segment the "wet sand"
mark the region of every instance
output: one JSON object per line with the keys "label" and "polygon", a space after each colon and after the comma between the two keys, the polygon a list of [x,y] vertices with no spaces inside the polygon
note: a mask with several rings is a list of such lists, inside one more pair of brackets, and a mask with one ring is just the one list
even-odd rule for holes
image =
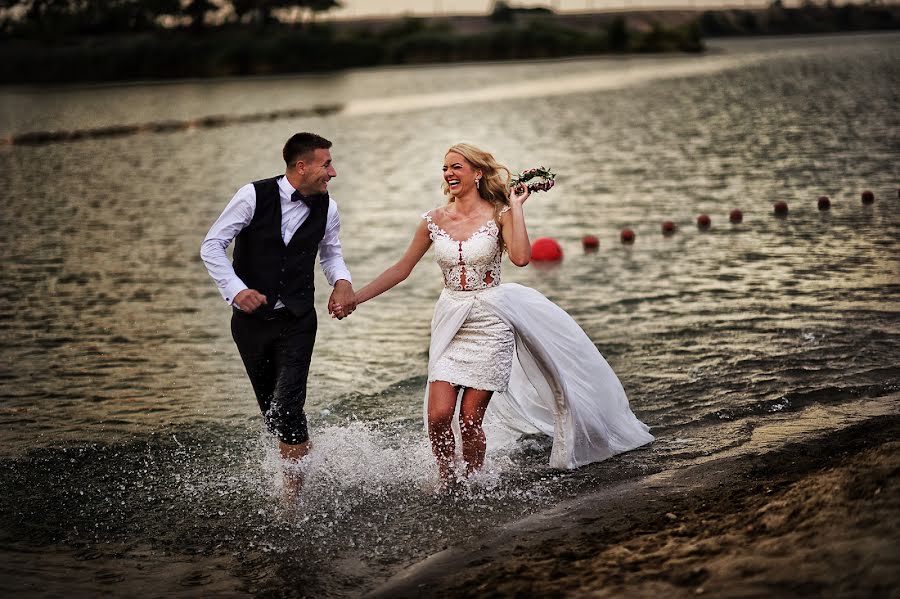
{"label": "wet sand", "polygon": [[877,416],[844,427],[790,440],[774,448],[717,458],[680,470],[633,480],[564,505],[500,531],[495,538],[448,549],[404,571],[375,591],[374,596],[533,597],[567,596],[622,597],[900,597],[900,413]]}

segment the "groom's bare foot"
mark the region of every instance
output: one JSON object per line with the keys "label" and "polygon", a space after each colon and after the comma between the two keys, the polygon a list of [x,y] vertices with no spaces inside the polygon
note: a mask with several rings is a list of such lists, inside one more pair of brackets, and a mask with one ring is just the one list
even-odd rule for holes
{"label": "groom's bare foot", "polygon": [[299,464],[293,464],[286,467],[283,475],[283,488],[282,497],[285,502],[292,503],[298,498],[302,490],[303,482],[303,476],[299,468]]}
{"label": "groom's bare foot", "polygon": [[311,443],[308,441],[300,444],[288,444],[280,441],[279,447],[282,458],[284,460],[283,469],[283,497],[285,501],[292,502],[298,497],[302,489],[304,478],[300,463],[303,458],[308,454],[311,448]]}

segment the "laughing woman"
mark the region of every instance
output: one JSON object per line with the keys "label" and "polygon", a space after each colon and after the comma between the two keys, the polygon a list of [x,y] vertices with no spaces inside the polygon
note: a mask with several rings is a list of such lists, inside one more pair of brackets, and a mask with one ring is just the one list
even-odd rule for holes
{"label": "laughing woman", "polygon": [[[641,446],[653,440],[648,428],[634,416],[620,381],[585,333],[567,313],[536,291],[518,284],[500,284],[501,257],[505,251],[514,265],[526,266],[532,255],[522,207],[531,193],[523,184],[510,190],[510,174],[492,155],[468,144],[456,144],[444,154],[443,189],[449,200],[445,206],[425,213],[404,256],[356,294],[358,306],[404,281],[432,244],[444,278],[444,289],[434,309],[425,400],[425,418],[442,485],[447,486],[462,474],[455,471],[457,404],[459,409],[458,428],[466,476],[484,464],[486,445],[483,421],[499,443],[526,433],[543,433],[553,437],[550,466],[567,470]],[[341,305],[333,309],[341,316]]]}

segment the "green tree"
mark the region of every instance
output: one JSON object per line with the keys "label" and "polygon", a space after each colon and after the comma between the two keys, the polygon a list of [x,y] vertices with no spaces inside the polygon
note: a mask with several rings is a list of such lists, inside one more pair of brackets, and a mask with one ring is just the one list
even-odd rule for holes
{"label": "green tree", "polygon": [[190,30],[198,32],[205,28],[205,19],[207,14],[219,8],[209,0],[190,0],[183,10],[184,14],[190,18]]}
{"label": "green tree", "polygon": [[622,16],[617,16],[610,24],[608,28],[607,35],[608,42],[610,49],[617,52],[621,52],[627,50],[629,43],[629,39],[630,35],[627,26],[626,20]]}
{"label": "green tree", "polygon": [[280,9],[299,9],[302,15],[309,15],[309,20],[314,20],[317,13],[324,12],[342,6],[338,0],[232,0],[232,6],[239,20],[244,20],[263,25],[277,22],[273,12]]}
{"label": "green tree", "polygon": [[14,29],[25,35],[54,36],[74,34],[99,34],[147,30],[156,27],[158,18],[163,15],[173,15],[181,13],[180,0],[0,0],[0,9],[15,9],[23,15],[20,20],[11,24],[9,28]]}
{"label": "green tree", "polygon": [[309,21],[315,21],[317,15],[342,6],[342,4],[337,0],[306,0],[299,3],[300,7],[309,10]]}
{"label": "green tree", "polygon": [[514,21],[514,12],[507,2],[500,0],[496,0],[493,7],[490,18],[495,23],[510,23]]}
{"label": "green tree", "polygon": [[247,19],[252,23],[263,25],[275,22],[273,11],[296,3],[284,0],[232,0],[232,6],[239,20]]}

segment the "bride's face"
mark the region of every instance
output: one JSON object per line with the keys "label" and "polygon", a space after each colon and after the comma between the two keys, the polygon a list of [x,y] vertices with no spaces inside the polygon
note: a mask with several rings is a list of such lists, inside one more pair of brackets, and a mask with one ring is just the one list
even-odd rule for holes
{"label": "bride's face", "polygon": [[481,171],[474,169],[470,163],[461,155],[455,152],[448,152],[445,158],[443,168],[443,177],[445,182],[449,188],[450,195],[454,197],[464,195],[470,190],[475,188],[475,179],[481,177]]}

